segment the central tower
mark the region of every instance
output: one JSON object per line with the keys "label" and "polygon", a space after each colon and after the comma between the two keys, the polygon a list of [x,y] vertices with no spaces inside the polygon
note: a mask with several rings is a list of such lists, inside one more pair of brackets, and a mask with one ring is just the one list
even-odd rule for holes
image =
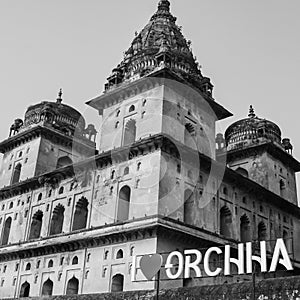
{"label": "central tower", "polygon": [[123,60],[112,70],[112,74],[107,79],[104,94],[91,100],[88,104],[98,110],[103,117],[103,122],[100,135],[100,152],[131,144],[137,141],[156,134],[163,134],[171,136],[175,141],[186,145],[210,157],[215,159],[215,121],[231,116],[227,110],[214,101],[212,93],[213,89],[210,79],[202,75],[199,65],[194,56],[191,49],[191,43],[183,36],[181,27],[176,24],[176,18],[170,13],[170,2],[166,0],[161,0],[155,13],[151,18],[149,23],[136,35],[129,49],[125,52]]}

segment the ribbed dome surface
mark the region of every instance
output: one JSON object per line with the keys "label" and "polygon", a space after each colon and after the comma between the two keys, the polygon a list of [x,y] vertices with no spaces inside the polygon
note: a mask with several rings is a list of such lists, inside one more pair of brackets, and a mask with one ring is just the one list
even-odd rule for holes
{"label": "ribbed dome surface", "polygon": [[77,110],[70,106],[62,103],[61,98],[58,98],[56,102],[47,101],[43,101],[37,104],[30,106],[25,113],[24,128],[41,122],[45,122],[45,124],[48,124],[60,131],[62,131],[70,135],[74,134],[75,129],[78,130],[83,131],[85,127],[85,121],[81,114]]}
{"label": "ribbed dome surface", "polygon": [[261,142],[270,141],[277,143],[279,145],[281,145],[281,131],[279,127],[274,123],[269,120],[258,118],[255,114],[253,109],[251,105],[250,110],[249,117],[238,121],[229,126],[225,133],[225,137],[227,148],[227,150],[231,150],[241,148],[253,144],[257,144]]}

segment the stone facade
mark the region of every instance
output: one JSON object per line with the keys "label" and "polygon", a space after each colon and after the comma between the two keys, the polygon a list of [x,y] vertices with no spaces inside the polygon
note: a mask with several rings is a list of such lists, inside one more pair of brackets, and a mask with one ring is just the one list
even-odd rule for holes
{"label": "stone facade", "polygon": [[[147,25],[133,42],[124,59],[108,79],[104,94],[87,102],[103,116],[103,123],[99,132],[100,146],[96,151],[95,139],[96,131],[92,124],[85,127],[85,121],[78,111],[62,103],[61,91],[56,102],[44,101],[27,109],[24,120],[16,119],[9,138],[0,143],[0,150],[4,155],[0,179],[0,298],[34,297],[55,295],[92,294],[125,291],[154,290],[157,284],[153,281],[146,281],[140,269],[139,260],[142,255],[205,247],[231,245],[233,255],[237,255],[238,243],[257,240],[271,240],[284,237],[295,271],[289,273],[282,270],[275,274],[258,276],[259,280],[265,277],[297,274],[300,266],[299,236],[300,226],[294,173],[299,171],[299,164],[290,152],[290,147],[282,142],[280,129],[270,123],[273,131],[271,135],[266,131],[253,143],[256,127],[262,125],[260,121],[243,120],[229,128],[224,138],[219,135],[215,140],[215,122],[232,115],[213,99],[211,81],[202,75],[189,46],[169,9],[170,5],[167,0],[161,0],[152,21],[152,26]],[[251,274],[227,277],[221,276],[167,281],[162,272],[161,289],[232,283],[251,279]],[[235,132],[251,141],[236,148],[232,146]],[[137,281],[131,282],[133,258],[137,257]],[[216,267],[223,262],[224,256],[211,256],[210,264]],[[267,246],[269,264],[274,243],[269,242]],[[238,131],[242,123],[244,131]],[[255,118],[253,111],[249,118]]]}

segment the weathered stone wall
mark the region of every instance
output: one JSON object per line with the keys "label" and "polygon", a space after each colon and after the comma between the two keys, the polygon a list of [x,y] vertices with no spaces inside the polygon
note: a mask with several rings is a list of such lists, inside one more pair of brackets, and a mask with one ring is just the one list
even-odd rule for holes
{"label": "weathered stone wall", "polygon": [[[264,280],[256,284],[255,297],[253,297],[253,286],[252,282],[246,282],[233,284],[210,286],[206,286],[187,288],[161,290],[157,299],[155,291],[142,291],[118,293],[97,294],[47,297],[50,300],[130,300],[199,300],[249,300],[253,299],[260,300],[300,300],[300,276],[295,277],[290,277]],[[25,298],[28,299],[41,299],[39,298]]]}

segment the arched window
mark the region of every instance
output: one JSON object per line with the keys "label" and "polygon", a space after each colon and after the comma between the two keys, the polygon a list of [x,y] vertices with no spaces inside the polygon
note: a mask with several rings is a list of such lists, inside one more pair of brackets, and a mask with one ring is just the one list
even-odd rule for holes
{"label": "arched window", "polygon": [[129,112],[131,112],[135,111],[135,106],[133,105],[131,105],[129,109]]}
{"label": "arched window", "polygon": [[53,287],[53,282],[48,278],[44,283],[42,287],[42,296],[50,296],[52,295]]}
{"label": "arched window", "polygon": [[12,182],[12,184],[18,183],[20,181],[20,177],[22,168],[22,166],[19,162],[15,167],[13,171]]}
{"label": "arched window", "polygon": [[251,241],[251,234],[250,221],[248,217],[247,217],[245,213],[240,219],[240,239],[242,243]]}
{"label": "arched window", "polygon": [[26,280],[21,286],[20,291],[20,295],[19,293],[20,298],[29,297],[30,291],[30,285]]}
{"label": "arched window", "polygon": [[266,225],[262,222],[261,221],[258,225],[258,240],[262,241],[266,240],[267,236],[267,230]]}
{"label": "arched window", "polygon": [[223,206],[220,211],[220,234],[225,236],[225,237],[229,238],[231,237],[232,227],[232,215],[230,210],[227,206]]}
{"label": "arched window", "polygon": [[193,217],[194,201],[194,197],[193,193],[190,189],[186,189],[184,193],[184,222],[188,224],[193,224]]}
{"label": "arched window", "polygon": [[184,136],[184,141],[185,145],[190,146],[194,146],[195,144],[195,130],[194,126],[190,123],[188,123],[185,125]]}
{"label": "arched window", "polygon": [[123,257],[123,250],[120,249],[117,253],[116,255],[116,259],[122,259]]}
{"label": "arched window", "polygon": [[281,197],[284,197],[285,187],[286,189],[285,182],[281,179],[279,183],[280,187],[280,193]]}
{"label": "arched window", "polygon": [[4,227],[3,232],[1,245],[6,245],[8,244],[10,232],[12,219],[11,217],[8,217],[5,222],[4,225]]}
{"label": "arched window", "polygon": [[117,274],[112,277],[111,292],[121,292],[123,291],[124,283],[124,276],[120,274]]}
{"label": "arched window", "polygon": [[59,190],[58,194],[63,194],[64,192],[64,187],[63,186],[59,188]]}
{"label": "arched window", "polygon": [[106,250],[104,256],[104,260],[107,260],[108,258],[109,252],[110,251]]}
{"label": "arched window", "polygon": [[53,266],[53,261],[51,258],[48,263],[48,268],[52,268]]}
{"label": "arched window", "polygon": [[223,187],[223,193],[224,195],[228,195],[228,191],[227,187]]}
{"label": "arched window", "polygon": [[77,265],[78,263],[78,257],[76,256],[74,256],[72,260],[72,265]]}
{"label": "arched window", "polygon": [[48,193],[48,197],[51,197],[52,195],[52,190],[50,189]]}
{"label": "arched window", "polygon": [[135,247],[133,245],[130,249],[130,256],[133,256],[134,255],[134,251]]}
{"label": "arched window", "polygon": [[249,174],[247,170],[243,168],[239,167],[236,171],[238,173],[243,176],[248,178],[249,176]]}
{"label": "arched window", "polygon": [[117,220],[119,221],[123,221],[128,220],[129,216],[130,203],[131,189],[127,186],[123,186],[119,192],[118,207],[117,216]]}
{"label": "arched window", "polygon": [[57,161],[57,165],[56,168],[60,168],[70,165],[74,164],[73,163],[72,159],[68,156],[62,156],[64,157],[60,157]]}
{"label": "arched window", "polygon": [[124,175],[130,174],[129,173],[129,167],[126,167],[124,170]]}
{"label": "arched window", "polygon": [[31,264],[29,263],[27,263],[25,269],[27,271],[31,270]]}
{"label": "arched window", "polygon": [[79,284],[79,282],[77,278],[76,277],[72,277],[68,282],[67,284],[66,295],[74,295],[78,294]]}
{"label": "arched window", "polygon": [[38,259],[36,266],[37,270],[40,266],[41,261],[39,260]]}
{"label": "arched window", "polygon": [[42,194],[41,192],[38,196],[38,200],[37,198],[38,201],[42,200]]}
{"label": "arched window", "polygon": [[11,202],[9,206],[9,209],[13,208],[13,202]]}
{"label": "arched window", "polygon": [[120,110],[118,110],[116,116],[117,117],[119,117],[120,114]]}
{"label": "arched window", "polygon": [[54,208],[50,225],[50,231],[49,235],[53,235],[60,234],[62,231],[64,219],[64,213],[65,207],[60,204],[59,204]]}
{"label": "arched window", "polygon": [[39,210],[33,215],[32,220],[32,221],[30,229],[29,240],[34,239],[40,238],[41,228],[42,228],[43,212]]}
{"label": "arched window", "polygon": [[111,173],[111,179],[114,179],[115,175],[115,171],[114,169]]}
{"label": "arched window", "polygon": [[86,228],[88,213],[88,202],[86,198],[84,197],[82,197],[77,203],[76,205],[73,223],[72,230],[73,231],[82,229]]}
{"label": "arched window", "polygon": [[131,119],[126,123],[125,127],[123,143],[124,146],[130,145],[135,142],[136,138],[136,121],[132,119]]}

